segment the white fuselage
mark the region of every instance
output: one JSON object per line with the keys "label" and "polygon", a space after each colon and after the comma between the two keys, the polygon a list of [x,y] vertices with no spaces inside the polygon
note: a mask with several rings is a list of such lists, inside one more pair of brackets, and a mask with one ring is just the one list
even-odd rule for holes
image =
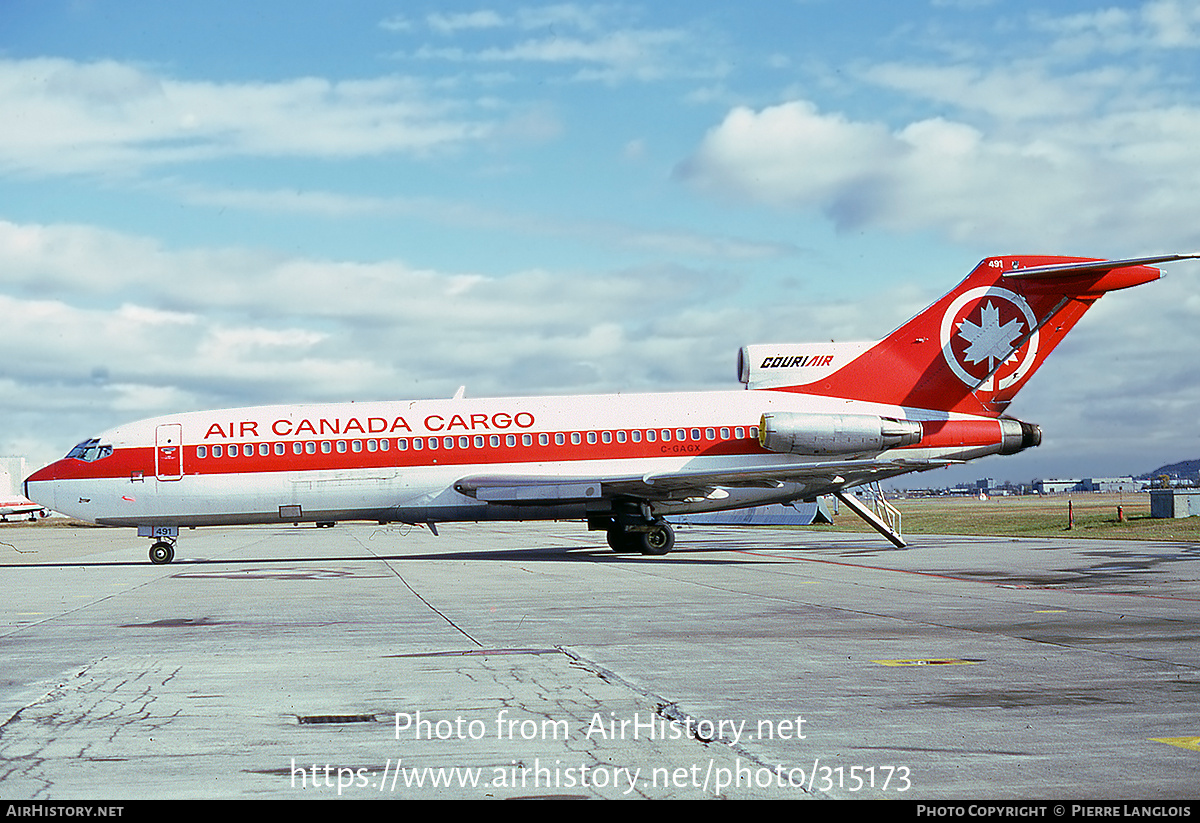
{"label": "white fuselage", "polygon": [[[598,490],[594,501],[584,491],[555,500],[490,499],[455,488],[461,479],[471,477],[518,478],[527,483],[543,477],[551,488],[682,471],[714,472],[797,463],[797,455],[768,452],[758,444],[758,424],[763,413],[784,411],[820,414],[869,413],[926,422],[943,431],[910,448],[891,450],[912,461],[968,459],[1000,451],[995,420],[776,391],[722,391],[690,393],[469,399],[258,407],[168,415],[117,427],[87,442],[93,445],[32,475],[26,482],[27,496],[63,514],[106,525],[177,526],[360,519],[411,522],[579,518],[605,504]],[[799,483],[713,484],[705,493],[655,501],[658,514],[735,508],[825,493]],[[945,435],[955,425],[971,426],[971,436]],[[888,457],[877,454],[853,456],[860,461]]]}

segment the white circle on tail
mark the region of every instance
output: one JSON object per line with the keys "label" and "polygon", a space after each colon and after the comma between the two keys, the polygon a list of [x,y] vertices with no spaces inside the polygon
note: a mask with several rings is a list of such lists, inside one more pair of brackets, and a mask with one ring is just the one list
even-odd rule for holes
{"label": "white circle on tail", "polygon": [[1038,331],[1029,332],[1037,326],[1036,316],[1024,298],[1012,291],[993,286],[970,289],[955,299],[943,315],[940,333],[941,351],[952,371],[968,386],[991,391],[1000,391],[1017,383],[1027,375],[1036,361],[1039,338]]}

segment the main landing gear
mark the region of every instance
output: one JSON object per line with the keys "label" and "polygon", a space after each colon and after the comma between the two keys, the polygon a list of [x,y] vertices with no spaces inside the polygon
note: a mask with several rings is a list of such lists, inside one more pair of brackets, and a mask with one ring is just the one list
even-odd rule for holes
{"label": "main landing gear", "polygon": [[609,548],[618,553],[639,553],[645,555],[664,555],[670,552],[675,542],[674,529],[664,520],[653,516],[646,506],[640,505],[610,514],[589,516],[588,524],[590,530],[605,530]]}
{"label": "main landing gear", "polygon": [[640,553],[646,555],[664,555],[672,550],[675,540],[674,531],[670,525],[661,521],[646,527],[644,531],[616,527],[606,530],[606,537],[609,545],[616,553]]}

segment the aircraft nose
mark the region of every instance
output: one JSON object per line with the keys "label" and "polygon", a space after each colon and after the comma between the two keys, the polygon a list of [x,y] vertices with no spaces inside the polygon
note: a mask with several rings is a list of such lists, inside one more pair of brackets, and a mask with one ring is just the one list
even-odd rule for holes
{"label": "aircraft nose", "polygon": [[57,477],[54,468],[55,464],[51,464],[28,476],[22,483],[24,496],[29,500],[51,509],[54,509],[55,485],[52,481]]}

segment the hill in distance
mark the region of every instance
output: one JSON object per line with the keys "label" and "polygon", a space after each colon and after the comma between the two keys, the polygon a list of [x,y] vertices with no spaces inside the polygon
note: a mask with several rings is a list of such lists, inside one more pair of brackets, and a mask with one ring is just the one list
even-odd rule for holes
{"label": "hill in distance", "polygon": [[1176,479],[1196,479],[1200,471],[1200,459],[1193,459],[1165,465],[1158,468],[1139,477],[1139,479],[1154,479],[1164,474]]}

